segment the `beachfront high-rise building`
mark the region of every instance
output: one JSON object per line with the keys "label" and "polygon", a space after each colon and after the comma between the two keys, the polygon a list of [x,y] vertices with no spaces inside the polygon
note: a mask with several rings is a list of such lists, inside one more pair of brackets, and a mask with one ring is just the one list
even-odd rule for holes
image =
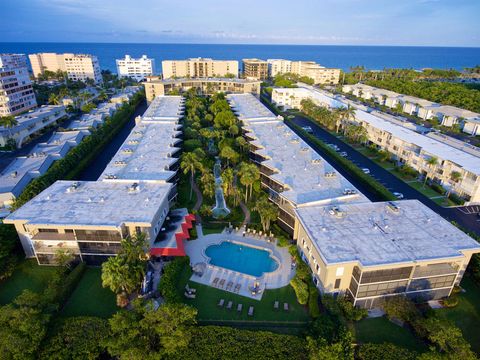
{"label": "beachfront high-rise building", "polygon": [[147,55],[143,55],[139,58],[133,58],[129,55],[125,55],[124,59],[116,59],[117,72],[120,77],[129,77],[135,79],[136,81],[140,81],[144,80],[148,76],[152,76],[155,71],[155,60],[147,57]]}
{"label": "beachfront high-rise building", "polygon": [[62,54],[50,53],[39,53],[35,54],[30,54],[29,57],[34,76],[37,77],[45,72],[45,70],[55,72],[59,70],[66,72],[69,79],[75,81],[85,81],[88,79],[92,79],[96,83],[102,83],[102,79],[100,67],[98,59],[95,55],[85,54],[78,54],[66,53]]}
{"label": "beachfront high-rise building", "polygon": [[195,78],[220,77],[230,77],[228,76],[238,77],[239,68],[238,61],[232,60],[216,60],[209,58],[191,58],[184,60],[166,60],[162,61],[162,70],[164,79],[173,78],[180,78],[184,77]]}
{"label": "beachfront high-rise building", "polygon": [[292,73],[301,76],[312,78],[315,84],[338,84],[340,77],[340,69],[334,68],[327,68],[311,61],[292,61],[281,59],[269,59],[267,62],[269,66],[269,73],[270,77],[274,77],[279,74],[288,73]]}
{"label": "beachfront high-rise building", "polygon": [[17,115],[35,107],[37,104],[28,71],[26,56],[23,54],[0,54],[0,116]]}
{"label": "beachfront high-rise building", "polygon": [[250,59],[242,59],[243,65],[243,72],[245,77],[258,80],[264,80],[268,78],[268,64],[266,61],[254,58]]}

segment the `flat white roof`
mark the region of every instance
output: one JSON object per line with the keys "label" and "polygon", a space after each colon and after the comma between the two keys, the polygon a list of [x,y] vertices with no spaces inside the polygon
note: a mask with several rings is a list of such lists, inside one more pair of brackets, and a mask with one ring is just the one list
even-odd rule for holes
{"label": "flat white roof", "polygon": [[[355,118],[360,121],[365,121],[375,128],[383,130],[404,141],[421,147],[424,152],[437,157],[442,160],[448,160],[469,171],[475,174],[480,174],[480,158],[433,139],[401,126],[395,124],[385,119],[357,108]],[[306,85],[301,85],[304,89],[309,89],[313,99],[332,107],[347,107],[340,97],[333,97],[317,90],[311,88]]]}
{"label": "flat white roof", "polygon": [[184,100],[182,96],[157,96],[151,103],[146,111],[142,117],[142,121],[178,121],[183,113],[183,106]]}
{"label": "flat white roof", "polygon": [[5,128],[4,126],[0,126],[0,132],[7,133],[16,132],[25,128],[40,121],[46,117],[53,115],[58,112],[58,118],[65,115],[65,107],[62,105],[45,105],[33,109],[28,112],[21,115],[15,117],[15,120],[19,123],[11,129]]}
{"label": "flat white roof", "polygon": [[[7,217],[6,222],[17,220],[24,221],[31,224],[47,226],[51,225],[106,226],[118,227],[125,223],[133,223],[150,225],[163,202],[168,196],[173,184],[166,183],[164,184],[139,182],[135,190],[131,189],[133,182],[114,181],[110,182],[97,181],[91,182],[57,181],[26,204]],[[79,185],[74,189],[73,184]]]}
{"label": "flat white roof", "polygon": [[258,120],[262,121],[269,120],[277,120],[277,117],[267,108],[252,94],[248,93],[244,94],[231,94],[227,95],[227,99],[229,102],[231,107],[236,114],[239,120],[244,121],[249,121],[249,122]]}
{"label": "flat white roof", "polygon": [[[249,135],[256,138],[251,144],[262,148],[255,152],[269,159],[261,163],[278,173],[268,176],[288,188],[284,191],[280,195],[298,206],[307,205],[314,203],[331,203],[347,201],[369,201],[366,197],[362,194],[332,166],[327,162],[306,143],[302,140],[289,128],[281,121],[277,120],[273,122],[248,122],[244,128],[250,131]],[[356,194],[344,194],[345,189],[354,190]],[[334,176],[327,176],[332,172]]]}
{"label": "flat white roof", "polygon": [[344,204],[338,205],[342,215],[330,214],[331,206],[298,208],[295,211],[304,228],[327,264],[350,262],[359,262],[364,266],[370,266],[456,257],[462,256],[460,250],[473,250],[480,251],[480,244],[417,200],[405,200],[395,202],[398,211],[392,210],[385,202]]}
{"label": "flat white roof", "polygon": [[220,82],[241,83],[239,84],[254,83],[261,83],[261,81],[252,79],[234,78],[209,77],[211,78],[179,78],[157,79],[153,79],[146,82],[154,82],[167,84],[178,83],[183,83],[188,82],[193,83],[212,82],[216,83]]}
{"label": "flat white roof", "polygon": [[132,129],[130,134],[112,159],[109,163],[100,177],[100,179],[123,179],[134,180],[167,181],[176,173],[167,169],[179,159],[172,156],[180,149],[176,145],[180,143],[181,139],[175,137],[181,133],[179,130],[181,126],[173,122],[156,122],[144,123],[142,121]]}

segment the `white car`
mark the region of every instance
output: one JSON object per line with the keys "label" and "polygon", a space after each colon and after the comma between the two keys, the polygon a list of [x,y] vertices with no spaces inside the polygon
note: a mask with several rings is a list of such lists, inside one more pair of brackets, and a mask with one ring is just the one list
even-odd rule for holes
{"label": "white car", "polygon": [[305,126],[301,128],[306,132],[310,134],[313,134],[313,129],[309,126]]}
{"label": "white car", "polygon": [[393,195],[398,199],[403,199],[404,197],[405,196],[401,193],[397,192],[393,192]]}
{"label": "white car", "polygon": [[344,151],[342,152],[340,152],[340,156],[345,157],[349,156],[348,155],[348,153]]}
{"label": "white car", "polygon": [[363,173],[368,174],[370,174],[370,170],[367,168],[363,168],[361,169]]}

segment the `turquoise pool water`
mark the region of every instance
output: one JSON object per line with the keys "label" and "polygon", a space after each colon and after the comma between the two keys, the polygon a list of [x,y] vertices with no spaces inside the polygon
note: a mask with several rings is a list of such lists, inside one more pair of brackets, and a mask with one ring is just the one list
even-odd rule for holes
{"label": "turquoise pool water", "polygon": [[261,276],[264,272],[272,272],[278,268],[278,263],[271,257],[269,252],[264,250],[225,241],[218,245],[210,245],[205,251],[206,255],[210,258],[210,264],[232,270],[257,277]]}

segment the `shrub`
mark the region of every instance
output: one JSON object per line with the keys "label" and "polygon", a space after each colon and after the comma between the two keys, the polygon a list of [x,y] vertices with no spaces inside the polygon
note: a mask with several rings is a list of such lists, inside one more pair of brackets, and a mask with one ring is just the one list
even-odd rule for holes
{"label": "shrub", "polygon": [[44,293],[46,300],[52,304],[57,304],[60,309],[68,299],[78,284],[84,273],[86,269],[85,263],[81,262],[68,274],[62,273],[57,273],[55,277],[50,281]]}
{"label": "shrub", "polygon": [[354,321],[358,321],[368,316],[368,312],[366,309],[355,307],[352,302],[351,302],[344,297],[337,298],[337,302],[339,306],[342,311],[344,316],[347,320]]}
{"label": "shrub", "polygon": [[309,291],[307,283],[306,283],[300,279],[296,276],[290,281],[290,283],[294,290],[296,294],[297,300],[301,305],[305,305],[308,303],[309,297]]}
{"label": "shrub", "polygon": [[450,308],[456,307],[457,306],[459,301],[457,296],[455,296],[453,295],[443,300],[442,303],[445,307]]}
{"label": "shrub", "polygon": [[308,303],[309,313],[311,317],[315,319],[319,317],[320,315],[320,311],[318,302],[319,300],[319,293],[317,288],[312,284],[310,284],[309,289],[309,298]]}
{"label": "shrub", "polygon": [[433,181],[430,185],[431,188],[438,193],[443,195],[445,193],[445,189],[440,185],[434,182]]}
{"label": "shrub", "polygon": [[416,353],[404,348],[389,343],[377,344],[368,343],[360,346],[357,352],[356,359],[361,360],[415,360],[417,356]]}
{"label": "shrub", "polygon": [[180,293],[178,290],[178,284],[181,276],[183,272],[189,264],[190,261],[188,256],[184,257],[178,257],[173,260],[164,267],[164,272],[160,280],[159,286],[159,290],[161,294],[164,298],[166,302],[175,303],[182,303],[182,298]]}
{"label": "shrub", "polygon": [[192,139],[184,141],[183,146],[183,151],[186,152],[191,152],[196,149],[202,147],[202,144],[200,140],[195,139]]}
{"label": "shrub", "polygon": [[406,322],[410,322],[411,323],[420,318],[420,313],[416,307],[414,303],[405,296],[400,295],[398,296],[388,297],[383,301],[382,306],[386,314],[389,319],[396,318]]}

